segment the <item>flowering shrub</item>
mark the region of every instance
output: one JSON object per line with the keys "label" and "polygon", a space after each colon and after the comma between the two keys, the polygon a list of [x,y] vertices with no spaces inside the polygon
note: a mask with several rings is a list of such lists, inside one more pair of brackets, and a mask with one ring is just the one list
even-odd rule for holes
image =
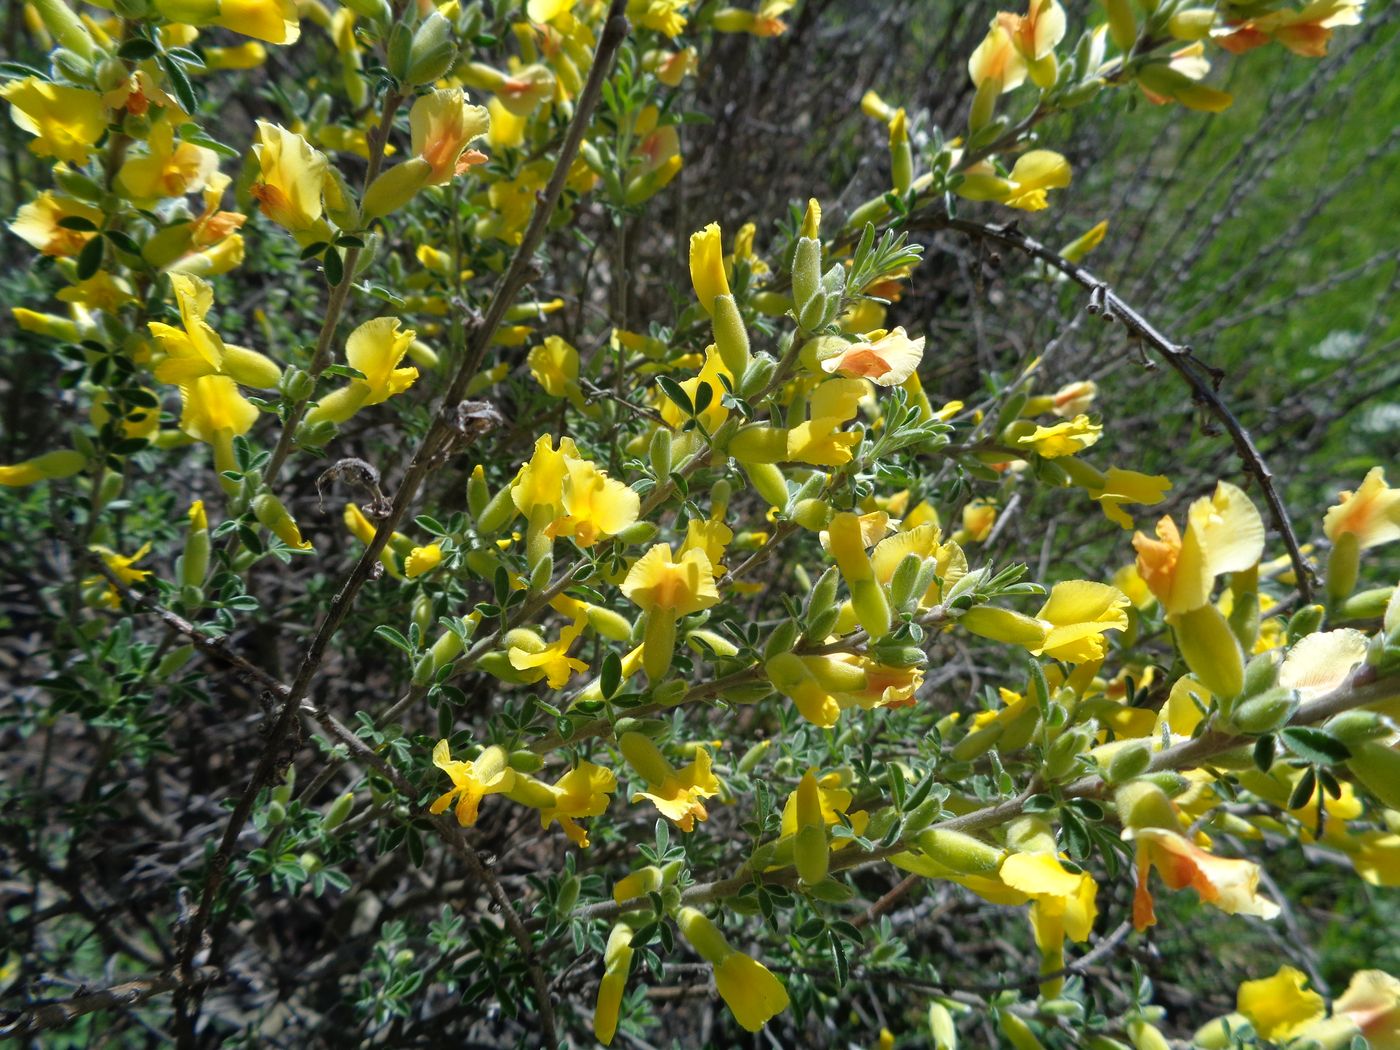
{"label": "flowering shrub", "polygon": [[[974,89],[965,127],[944,128],[869,91],[861,109],[888,130],[887,190],[852,206],[812,200],[744,224],[718,206],[686,223],[672,311],[639,318],[630,311],[626,248],[684,176],[689,86],[717,34],[781,47],[792,2],[744,8],[661,0],[321,4],[320,0],[116,0],[97,9],[33,0],[27,30],[50,48],[44,68],[9,63],[3,95],[43,177],[10,226],[41,258],[54,303],[13,304],[14,321],[41,344],[72,420],[32,457],[0,468],[11,524],[45,515],[63,553],[44,595],[45,674],[14,732],[42,740],[39,763],[7,787],[14,813],[54,811],[5,833],[32,892],[9,910],[23,930],[4,959],[12,1036],[62,1028],[201,1043],[329,1042],[347,1028],[369,1045],[635,1043],[658,1025],[681,1045],[730,1045],[766,1028],[781,1046],[864,1038],[884,1044],[1162,1048],[1181,1029],[1139,978],[1106,1009],[1091,965],[1157,925],[1163,901],[1190,889],[1197,910],[1279,923],[1289,903],[1247,849],[1287,843],[1338,857],[1374,887],[1400,883],[1400,598],[1380,549],[1400,537],[1400,495],[1375,465],[1319,521],[1294,524],[1210,370],[1084,267],[1107,222],[1052,250],[1022,231],[1074,178],[1046,128],[1119,88],[1157,104],[1218,113],[1232,97],[1205,82],[1210,61],[1275,43],[1307,59],[1361,15],[1359,2],[1131,3],[1069,13],[1055,0],[997,14],[966,62]],[[1241,457],[1242,471],[1158,514],[1174,484],[1101,453],[1115,413],[1090,380],[1055,381],[1040,357],[974,404],[937,397],[932,367],[949,350],[895,323],[931,230],[952,230],[1037,262],[1036,279],[1070,281],[1185,382]],[[1196,1031],[1198,1046],[1400,1046],[1400,979],[1365,965],[1330,999],[1291,965],[1239,985],[1236,1011]],[[1036,963],[988,963],[972,986],[920,949],[888,913],[924,888],[946,887],[1027,915]],[[1117,532],[1112,563],[1089,575],[999,562],[994,544],[1015,487],[1042,487]],[[855,987],[889,981],[918,995],[887,1001],[888,1025],[824,1021]],[[128,833],[153,837],[149,871],[104,885],[102,866]],[[103,959],[39,934],[59,894],[64,928],[96,935]],[[673,1020],[713,987],[726,1008],[697,1035]],[[46,783],[77,754],[87,769],[77,790],[45,803]],[[951,645],[979,653],[973,685],[938,673]],[[74,964],[84,988],[56,997],[41,976]],[[294,274],[312,301],[260,298]],[[234,97],[256,98],[244,121],[219,117]],[[332,986],[314,1006],[284,985]],[[303,900],[299,933],[270,929]],[[304,83],[275,75],[301,51]]]}

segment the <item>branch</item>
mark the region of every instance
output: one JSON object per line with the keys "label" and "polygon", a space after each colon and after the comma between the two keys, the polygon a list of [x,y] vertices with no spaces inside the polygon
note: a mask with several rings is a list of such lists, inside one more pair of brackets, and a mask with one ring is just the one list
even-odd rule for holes
{"label": "branch", "polygon": [[[1350,681],[1332,692],[1302,705],[1288,724],[1308,726],[1343,712],[1400,697],[1400,680],[1395,676],[1377,681],[1374,669],[1368,666],[1359,670]],[[1210,729],[1199,736],[1155,753],[1145,773],[1169,771],[1198,767],[1209,759],[1251,743],[1256,738]],[[798,876],[791,868],[758,874],[744,865],[735,876],[693,885],[681,894],[682,903],[695,905],[729,898],[756,881],[780,885],[795,885]],[[1043,786],[1034,782],[1015,796],[977,810],[934,823],[930,828],[970,833],[1002,825],[1022,814],[1026,803]],[[832,856],[830,870],[834,872],[865,867],[907,850],[910,845],[902,840],[867,852],[845,851]],[[1086,776],[1063,787],[1057,793],[1058,799],[1093,798],[1108,794],[1112,786],[1101,776]],[[607,901],[578,909],[576,913],[582,919],[612,919],[628,909],[639,907],[638,901],[622,905]]]}
{"label": "branch", "polygon": [[993,226],[942,215],[928,215],[927,227],[952,229],[1017,250],[1058,270],[1091,293],[1090,311],[1101,312],[1106,320],[1121,320],[1129,333],[1154,349],[1191,388],[1194,400],[1206,407],[1229,434],[1247,472],[1258,481],[1276,527],[1286,547],[1297,578],[1297,587],[1305,604],[1313,601],[1314,573],[1303,554],[1288,513],[1274,485],[1273,476],[1249,433],[1220,397],[1216,389],[1221,375],[1196,357],[1189,346],[1176,344],[1120,297],[1108,284],[1084,267],[1070,261],[1020,231],[1014,223],[1003,226]]}
{"label": "branch", "polygon": [[[461,401],[511,303],[533,273],[533,254],[540,245],[602,91],[603,82],[626,35],[625,1],[612,0],[609,16],[595,52],[594,60],[545,192],[541,195],[513,260],[495,290],[485,317],[475,333],[472,351],[460,365],[428,431],[409,464],[389,512],[332,602],[307,648],[294,681],[285,694],[252,777],[234,807],[203,884],[198,910],[190,921],[180,955],[180,968],[189,970],[208,925],[215,899],[230,866],[240,832],[251,815],[259,790],[273,776],[282,749],[313,679],[317,676],[331,640],[342,625],[387,542],[404,516],[438,457],[464,434],[458,416]],[[540,999],[542,1034],[552,1049],[558,1042],[544,975],[528,953],[526,959]]]}
{"label": "branch", "polygon": [[203,967],[189,972],[184,979],[173,972],[129,981],[94,992],[81,994],[65,1000],[34,1006],[22,1011],[6,1012],[8,1016],[0,1026],[0,1039],[21,1038],[45,1030],[63,1027],[81,1016],[98,1011],[130,1007],[177,988],[208,984],[219,978],[219,971],[212,967]]}

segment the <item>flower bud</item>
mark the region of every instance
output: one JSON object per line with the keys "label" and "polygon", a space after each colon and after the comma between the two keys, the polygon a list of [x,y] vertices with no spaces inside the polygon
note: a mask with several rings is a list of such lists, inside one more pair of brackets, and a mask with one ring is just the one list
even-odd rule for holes
{"label": "flower bud", "polygon": [[366,223],[389,214],[405,205],[427,184],[432,172],[432,164],[420,157],[413,157],[382,172],[366,191],[362,203],[362,211]]}
{"label": "flower bud", "polygon": [[747,749],[737,764],[736,768],[738,772],[746,774],[751,773],[771,748],[773,742],[770,738],[758,742]]}
{"label": "flower bud", "polygon": [[804,236],[799,238],[794,253],[792,275],[793,303],[799,316],[821,291],[821,270],[822,254],[820,241],[814,238]]}
{"label": "flower bud", "polygon": [[660,890],[664,883],[663,874],[660,868],[650,865],[631,873],[615,882],[613,890],[613,899],[618,905]]}
{"label": "flower bud", "polygon": [[1355,532],[1345,531],[1337,536],[1329,556],[1326,580],[1326,591],[1329,601],[1334,604],[1341,602],[1351,594],[1355,587],[1358,578],[1361,546],[1359,537]]}
{"label": "flower bud", "polygon": [[331,803],[322,814],[321,821],[321,830],[328,833],[339,827],[349,816],[353,808],[354,800],[354,792],[345,792]]}
{"label": "flower bud", "polygon": [[744,469],[756,492],[771,505],[780,509],[786,506],[788,498],[788,492],[785,478],[780,469],[770,463],[752,463],[744,462]]}
{"label": "flower bud", "polygon": [[1376,740],[1364,740],[1351,745],[1351,756],[1346,763],[1348,769],[1367,789],[1377,799],[1390,809],[1400,810],[1400,750]]}
{"label": "flower bud", "polygon": [[1168,623],[1172,626],[1178,649],[1194,676],[1218,698],[1228,700],[1238,695],[1242,689],[1244,676],[1243,654],[1239,644],[1224,617],[1214,605],[1206,604],[1195,610],[1169,616]]}
{"label": "flower bud", "polygon": [[257,521],[289,546],[304,550],[311,550],[311,544],[303,540],[296,522],[278,498],[271,493],[263,492],[253,502],[253,512]]}
{"label": "flower bud", "polygon": [[457,45],[453,38],[452,25],[440,12],[434,10],[417,28],[413,35],[409,51],[404,79],[407,83],[415,85],[430,83],[445,75],[452,65],[457,55]]}
{"label": "flower bud", "polygon": [[1134,740],[1116,751],[1109,763],[1105,775],[1105,780],[1110,784],[1121,784],[1146,772],[1151,762],[1152,754],[1151,742],[1147,740]]}
{"label": "flower bud", "polygon": [[1179,823],[1175,809],[1166,793],[1157,785],[1147,780],[1136,780],[1117,788],[1114,799],[1121,825],[1129,829],[1136,829],[1153,827],[1179,830]]}
{"label": "flower bud", "polygon": [[973,875],[990,875],[996,872],[1005,856],[1005,852],[970,835],[955,831],[939,829],[926,829],[916,836],[915,843],[920,851],[940,865],[960,874]]}
{"label": "flower bud", "polygon": [[964,628],[974,634],[997,641],[1033,648],[1039,647],[1045,641],[1047,629],[1041,621],[1019,612],[990,605],[980,605],[968,610],[956,621]]}
{"label": "flower bud", "polygon": [[1325,615],[1325,609],[1322,605],[1312,604],[1301,608],[1290,618],[1286,633],[1289,646],[1294,645],[1300,639],[1317,631],[1322,625]]}
{"label": "flower bud", "polygon": [[1322,727],[1328,733],[1349,746],[1368,740],[1389,735],[1393,729],[1380,714],[1374,711],[1357,709],[1339,714],[1328,720]]}
{"label": "flower bud", "polygon": [[510,485],[504,485],[487,503],[477,518],[477,527],[482,534],[488,536],[497,533],[514,519],[518,511],[511,495]]}
{"label": "flower bud", "polygon": [[741,315],[732,294],[715,295],[712,301],[712,326],[716,349],[723,363],[733,376],[742,377],[749,365],[750,355],[749,341]]}
{"label": "flower bud", "polygon": [[1298,695],[1294,690],[1275,687],[1234,705],[1229,715],[1229,723],[1242,732],[1251,735],[1260,735],[1273,731],[1286,723],[1298,708]]}
{"label": "flower bud", "polygon": [[1215,23],[1217,15],[1215,9],[1207,7],[1193,7],[1179,10],[1173,13],[1168,20],[1168,32],[1176,39],[1191,42],[1206,39]]}

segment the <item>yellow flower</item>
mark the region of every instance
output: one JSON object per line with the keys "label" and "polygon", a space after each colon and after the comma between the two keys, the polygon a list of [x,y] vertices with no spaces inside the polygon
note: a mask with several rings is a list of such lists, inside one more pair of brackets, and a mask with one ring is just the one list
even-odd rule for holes
{"label": "yellow flower", "polygon": [[288,45],[296,42],[300,35],[297,7],[293,0],[219,0],[217,17],[211,20],[212,24],[271,44]]}
{"label": "yellow flower", "polygon": [[749,1032],[757,1032],[774,1016],[788,1007],[789,999],[783,983],[761,964],[744,954],[733,949],[715,924],[694,907],[683,907],[676,913],[676,922],[682,933],[699,955],[714,967],[717,988],[739,1024]]}
{"label": "yellow flower", "polygon": [[[632,928],[623,922],[618,922],[611,931],[604,950],[605,973],[599,984],[593,1018],[593,1030],[596,1038],[604,1046],[610,1045],[615,1035],[621,1003],[633,953],[630,943],[634,932]],[[531,0],[532,7],[539,0]]]}
{"label": "yellow flower", "polygon": [[1022,16],[1000,11],[996,16],[996,23],[1005,30],[1017,52],[1030,67],[1032,77],[1043,87],[1053,86],[1053,75],[1046,84],[1036,76],[1036,64],[1051,54],[1064,37],[1066,30],[1065,12],[1057,0],[1029,0],[1029,11]]}
{"label": "yellow flower", "polygon": [[904,383],[913,373],[922,359],[925,341],[923,337],[911,340],[901,326],[890,331],[878,330],[868,333],[858,342],[834,348],[834,352],[828,353],[820,362],[823,371],[853,377],[868,379],[880,387],[891,387]]}
{"label": "yellow flower", "polygon": [[1063,967],[1063,943],[1066,938],[1076,943],[1087,942],[1097,915],[1096,897],[1097,885],[1090,874],[1068,872],[1053,851],[1053,835],[1048,850],[1012,853],[1001,864],[997,875],[1007,887],[1025,894],[1031,900],[1030,919],[1035,940],[1043,958],[1042,972],[1047,974]]}
{"label": "yellow flower", "polygon": [[426,185],[440,185],[465,172],[470,166],[485,162],[486,155],[469,148],[469,144],[489,132],[490,120],[486,108],[469,104],[462,88],[439,89],[419,97],[410,110],[410,127],[413,154],[427,161],[431,169]]}
{"label": "yellow flower", "polygon": [[1153,505],[1162,501],[1166,492],[1172,488],[1171,480],[1161,475],[1153,476],[1111,466],[1104,474],[1102,486],[1089,489],[1090,496],[1099,503],[1106,517],[1126,530],[1134,527],[1134,519],[1121,508],[1128,504]]}
{"label": "yellow flower", "polygon": [[453,787],[434,801],[428,811],[435,815],[443,812],[456,800],[455,816],[461,826],[468,827],[476,824],[480,802],[485,796],[509,791],[514,786],[515,772],[509,767],[504,749],[495,745],[488,747],[473,761],[452,760],[448,740],[439,740],[432,754],[433,764],[451,777]]}
{"label": "yellow flower", "polygon": [[773,1017],[787,1008],[790,1000],[783,983],[763,965],[743,952],[734,951],[715,967],[716,988],[741,1027],[750,1032],[758,1032]]}
{"label": "yellow flower", "polygon": [[56,84],[33,76],[0,87],[0,96],[12,105],[11,115],[15,124],[36,138],[28,147],[36,156],[51,157],[78,166],[86,164],[90,151],[107,129],[107,106],[97,92]]}
{"label": "yellow flower", "polygon": [[0,485],[7,487],[20,487],[33,484],[42,480],[67,478],[78,473],[86,466],[87,458],[75,450],[57,450],[20,463],[0,465]]}
{"label": "yellow flower", "polygon": [[706,748],[697,747],[694,759],[679,771],[675,770],[650,740],[636,732],[626,732],[619,740],[620,747],[629,764],[646,782],[647,790],[635,793],[632,798],[634,802],[645,799],[653,803],[661,814],[674,822],[685,832],[693,831],[696,818],[704,822],[708,816],[703,800],[718,794],[721,785],[711,771],[710,754]]}
{"label": "yellow flower", "polygon": [[1333,1004],[1333,1016],[1346,1018],[1355,1024],[1371,1050],[1400,1050],[1400,979],[1379,970],[1364,970],[1354,974],[1346,990]]}
{"label": "yellow flower", "polygon": [[955,192],[966,199],[977,201],[995,201],[1020,210],[1036,211],[1048,208],[1048,191],[1069,186],[1073,175],[1070,165],[1062,155],[1048,150],[1032,150],[1019,157],[1008,177],[997,176],[990,165],[985,162],[971,167]]}
{"label": "yellow flower", "polygon": [[954,538],[966,542],[983,542],[989,536],[997,518],[997,507],[993,503],[979,499],[968,502],[961,512],[962,536]]}
{"label": "yellow flower", "polygon": [[1133,905],[1133,922],[1138,931],[1145,929],[1156,922],[1148,880],[1151,867],[1155,867],[1170,890],[1178,890],[1189,887],[1195,890],[1203,902],[1213,905],[1228,914],[1244,914],[1271,920],[1279,914],[1279,906],[1258,892],[1260,873],[1258,865],[1248,860],[1220,858],[1199,847],[1178,832],[1158,826],[1124,830],[1124,837],[1136,839],[1137,846],[1137,882]]}
{"label": "yellow flower", "polygon": [[[856,835],[862,835],[869,821],[869,813],[863,810],[852,813],[848,812],[855,796],[843,784],[842,778],[837,773],[830,773],[816,780],[816,784],[823,822],[828,826],[833,826],[840,822],[840,815],[846,814]],[[781,817],[780,836],[784,837],[796,834],[798,829],[797,791],[787,797]],[[831,846],[834,851],[850,844],[851,839],[836,839]]]}
{"label": "yellow flower", "polygon": [[680,618],[713,606],[721,599],[715,585],[713,566],[704,552],[697,549],[686,550],[675,559],[668,544],[660,543],[651,547],[630,569],[622,585],[623,593],[648,614],[643,641],[643,665],[650,679],[657,681],[669,670],[674,652],[677,622]]}
{"label": "yellow flower", "polygon": [[641,502],[637,493],[621,481],[610,478],[590,461],[565,457],[566,474],[561,494],[562,515],[550,525],[550,534],[556,536],[571,536],[579,546],[590,547],[602,538],[615,535],[637,521]]}
{"label": "yellow flower", "polygon": [[1026,62],[1011,35],[999,20],[994,20],[987,35],[968,58],[968,71],[974,85],[980,89],[985,82],[999,82],[1001,93],[1013,90],[1024,82],[1027,72]]}
{"label": "yellow flower", "polygon": [[33,200],[22,206],[9,226],[10,230],[44,255],[61,257],[77,255],[88,241],[97,234],[92,230],[72,230],[59,225],[62,220],[72,218],[84,219],[96,226],[102,225],[103,215],[100,210],[83,202],[44,191]]}
{"label": "yellow flower", "polygon": [[212,150],[190,143],[174,141],[174,127],[169,121],[163,121],[152,130],[147,140],[145,154],[131,155],[118,171],[116,182],[117,190],[142,207],[162,199],[179,197],[202,190],[218,168],[218,157]]}
{"label": "yellow flower", "polygon": [[234,380],[226,376],[204,374],[181,388],[183,410],[180,425],[181,430],[197,440],[216,446],[223,440],[246,434],[258,417],[258,409],[240,393]]}
{"label": "yellow flower", "polygon": [[430,545],[414,547],[410,552],[405,560],[404,567],[404,575],[412,580],[434,569],[442,560],[442,550],[440,544],[434,543]]}
{"label": "yellow flower", "polygon": [[1017,446],[1030,449],[1042,457],[1048,459],[1077,454],[1096,443],[1102,435],[1102,426],[1092,422],[1088,416],[1081,414],[1068,421],[1048,427],[1040,426],[1033,432],[1018,439]]}
{"label": "yellow flower", "polygon": [[1221,481],[1212,496],[1198,499],[1189,507],[1187,532],[1184,538],[1170,516],[1159,519],[1156,541],[1139,532],[1134,535],[1133,544],[1138,553],[1137,572],[1169,615],[1196,610],[1208,602],[1215,577],[1223,573],[1243,571],[1256,565],[1263,551],[1264,527],[1257,510],[1240,488]]}
{"label": "yellow flower", "polygon": [[543,102],[553,96],[555,91],[555,79],[550,70],[541,65],[529,65],[504,78],[497,90],[497,97],[506,110],[518,117],[527,117]]}
{"label": "yellow flower", "polygon": [[787,459],[816,466],[841,466],[853,459],[851,450],[861,439],[860,433],[843,431],[844,426],[856,416],[859,403],[868,389],[861,379],[839,378],[822,382],[808,400],[809,419],[790,429],[787,435]]}
{"label": "yellow flower", "polygon": [[569,649],[579,636],[587,623],[586,614],[562,629],[558,640],[533,653],[520,646],[514,646],[509,649],[508,656],[511,666],[517,670],[527,672],[522,678],[527,683],[546,680],[550,689],[564,688],[573,673],[586,671],[589,667],[584,661],[567,655]]}
{"label": "yellow flower", "polygon": [[1261,1038],[1270,1042],[1283,1042],[1300,1032],[1306,1025],[1324,1014],[1324,999],[1316,992],[1307,988],[1308,976],[1290,966],[1283,966],[1270,978],[1242,982],[1237,992],[1237,1010],[1247,1018]]}
{"label": "yellow flower", "polygon": [[1335,543],[1341,535],[1352,532],[1357,538],[1361,550],[1400,539],[1400,489],[1390,489],[1385,480],[1384,468],[1379,466],[1370,469],[1357,492],[1342,491],[1339,503],[1328,510],[1324,518],[1324,532]]}
{"label": "yellow flower", "polygon": [[654,30],[672,38],[680,34],[688,21],[682,11],[690,0],[628,0],[626,11],[627,17],[633,24],[642,28]]}
{"label": "yellow flower", "polygon": [[581,848],[587,848],[589,841],[587,831],[576,823],[577,819],[595,817],[605,812],[610,801],[609,795],[617,789],[616,777],[609,769],[581,759],[578,765],[560,778],[552,788],[555,798],[554,806],[540,811],[541,826],[546,829],[557,820],[568,837]]}
{"label": "yellow flower", "polygon": [[134,554],[129,556],[120,554],[105,547],[93,547],[95,551],[100,554],[105,564],[124,584],[131,585],[141,582],[151,575],[151,570],[133,568],[134,564],[142,559],[151,551],[151,543],[146,543]]}
{"label": "yellow flower", "polygon": [[551,335],[529,351],[526,362],[532,376],[550,397],[563,398],[569,393],[571,383],[576,389],[579,370],[578,352],[575,348],[559,336]]}
{"label": "yellow flower", "polygon": [[713,314],[713,300],[718,296],[731,294],[724,268],[721,228],[717,223],[711,223],[703,229],[691,235],[689,253],[689,264],[693,287],[698,300],[707,314]]}
{"label": "yellow flower", "polygon": [[324,154],[314,149],[304,137],[280,126],[257,120],[257,136],[252,148],[258,164],[258,174],[249,191],[259,203],[260,210],[272,220],[292,232],[307,231],[321,218],[323,207],[323,189],[327,175],[327,161]]}
{"label": "yellow flower", "polygon": [[408,389],[418,379],[418,369],[414,367],[397,367],[418,335],[414,329],[402,329],[399,318],[381,317],[363,323],[349,335],[346,345],[346,360],[349,365],[364,374],[365,379],[352,379],[347,385],[325,396],[307,415],[308,422],[328,421],[339,423],[344,422],[362,408],[378,404]]}
{"label": "yellow flower", "polygon": [[1127,613],[1128,597],[1116,587],[1084,580],[1056,583],[1037,616],[1049,629],[1044,641],[1032,651],[1068,663],[1079,664],[1103,659],[1104,654],[1104,632],[1110,630],[1127,630],[1128,624]]}

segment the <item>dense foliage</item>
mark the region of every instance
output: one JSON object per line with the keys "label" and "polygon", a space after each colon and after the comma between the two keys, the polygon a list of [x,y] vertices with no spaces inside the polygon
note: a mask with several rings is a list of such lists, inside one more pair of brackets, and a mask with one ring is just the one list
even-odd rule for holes
{"label": "dense foliage", "polygon": [[[6,277],[4,467],[6,690],[0,1033],[46,1045],[816,1045],[1200,1048],[1400,1046],[1400,908],[1400,591],[1394,587],[1400,506],[1381,452],[1396,320],[1375,299],[1397,279],[1393,243],[1353,215],[1345,243],[1317,242],[1309,271],[1276,269],[1345,186],[1256,219],[1284,230],[1245,260],[1225,249],[1246,190],[1318,123],[1314,110],[1385,67],[1395,18],[1351,0],[1107,1],[1083,11],[1040,0],[1015,13],[965,4],[717,3],[676,0],[346,0],[35,0],[15,8],[1,94],[12,114],[10,246],[34,264]],[[1196,179],[1150,172],[1165,148],[1183,171],[1212,136],[1241,147]],[[1349,167],[1369,179],[1394,149],[1366,115]],[[1286,379],[1237,341],[1273,323]],[[1210,67],[1276,76],[1272,103]],[[1336,316],[1295,319],[1290,310],[1335,292]],[[1223,342],[1193,350],[1176,330]]]}

